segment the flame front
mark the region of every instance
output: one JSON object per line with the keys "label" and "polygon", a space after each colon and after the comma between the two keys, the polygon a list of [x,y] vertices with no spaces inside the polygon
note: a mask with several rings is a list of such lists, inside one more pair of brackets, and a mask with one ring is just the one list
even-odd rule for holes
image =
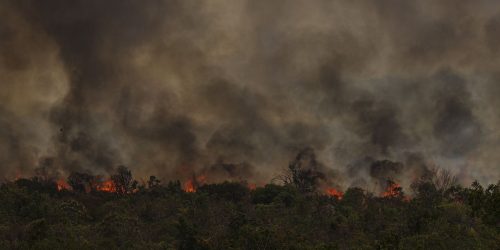
{"label": "flame front", "polygon": [[401,188],[400,184],[396,183],[391,183],[387,186],[386,190],[382,193],[382,197],[396,197],[401,194]]}
{"label": "flame front", "polygon": [[185,192],[191,193],[196,192],[196,189],[194,185],[192,180],[188,180],[184,185],[184,188]]}
{"label": "flame front", "polygon": [[329,196],[335,197],[340,200],[343,197],[344,193],[334,188],[328,188],[327,187],[326,192]]}
{"label": "flame front", "polygon": [[111,180],[107,180],[97,185],[96,189],[99,191],[108,192],[116,192],[116,188],[115,183]]}
{"label": "flame front", "polygon": [[197,188],[203,184],[204,184],[207,178],[205,175],[202,175],[198,176],[194,176],[188,180],[184,183],[184,191],[190,193],[196,192]]}
{"label": "flame front", "polygon": [[69,190],[70,188],[70,186],[67,182],[62,179],[56,181],[57,189],[58,191],[65,190]]}

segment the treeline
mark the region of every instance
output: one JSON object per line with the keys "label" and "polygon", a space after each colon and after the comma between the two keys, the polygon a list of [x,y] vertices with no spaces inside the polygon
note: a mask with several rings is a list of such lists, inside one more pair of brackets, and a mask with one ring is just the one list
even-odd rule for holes
{"label": "treeline", "polygon": [[394,193],[383,198],[359,188],[350,188],[341,196],[330,196],[314,189],[314,174],[292,172],[281,185],[271,184],[251,189],[244,183],[229,182],[200,185],[195,192],[186,192],[179,181],[163,183],[153,176],[146,184],[138,184],[127,169],[122,166],[112,178],[116,190],[99,190],[93,183],[94,176],[76,173],[67,177],[72,190],[58,188],[57,181],[40,177],[3,183],[0,189],[0,249],[500,249],[500,184],[484,187],[475,181],[469,188],[456,185],[444,185],[432,178],[418,180],[407,193],[400,188]]}

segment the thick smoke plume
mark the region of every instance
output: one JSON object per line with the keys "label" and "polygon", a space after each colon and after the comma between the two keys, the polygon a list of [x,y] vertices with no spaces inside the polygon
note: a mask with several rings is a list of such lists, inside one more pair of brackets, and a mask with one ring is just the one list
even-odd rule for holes
{"label": "thick smoke plume", "polygon": [[253,1],[217,0],[213,1],[51,0],[0,0],[0,172],[4,178],[29,175],[42,167],[64,176],[74,171],[104,174],[123,164],[139,176],[155,175],[166,179],[187,178],[195,172],[209,172],[221,178],[246,178],[256,181],[269,180],[283,169],[300,150],[311,147],[325,167],[335,174],[338,185],[365,185],[372,180],[386,177],[386,171],[406,178],[432,165],[449,170],[463,181],[494,182],[500,178],[500,1],[395,1]]}

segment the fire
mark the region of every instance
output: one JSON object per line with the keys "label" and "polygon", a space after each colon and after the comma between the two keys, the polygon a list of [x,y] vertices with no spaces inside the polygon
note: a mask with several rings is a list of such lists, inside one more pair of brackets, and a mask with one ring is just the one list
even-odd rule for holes
{"label": "fire", "polygon": [[248,189],[253,190],[255,190],[257,186],[255,183],[251,183],[249,184],[248,185]]}
{"label": "fire", "polygon": [[328,188],[327,187],[326,192],[329,196],[335,197],[340,200],[343,197],[344,193],[334,188]]}
{"label": "fire", "polygon": [[191,193],[196,192],[196,189],[194,185],[192,180],[188,180],[184,185],[184,188],[185,192]]}
{"label": "fire", "polygon": [[[103,192],[111,192],[109,193],[117,192],[117,189],[115,183],[110,179],[109,179],[102,182],[96,183],[91,184],[92,187],[86,187],[86,192],[90,192],[91,188],[92,189]],[[64,180],[60,179],[56,181],[57,189],[59,191],[66,190],[70,190],[72,189],[70,185]]]}
{"label": "fire", "polygon": [[99,191],[108,192],[116,192],[116,187],[113,181],[109,179],[97,185],[96,189]]}
{"label": "fire", "polygon": [[[116,186],[112,180],[110,179],[109,179],[102,182],[94,182],[90,184],[90,187],[85,187],[86,192],[90,192],[92,189],[95,190],[105,192],[117,192]],[[72,190],[71,186],[63,179],[60,179],[56,181],[57,189],[58,191],[67,190]]]}
{"label": "fire", "polygon": [[70,188],[69,184],[65,181],[61,179],[56,181],[57,189],[58,191],[65,190],[69,190]]}
{"label": "fire", "polygon": [[193,175],[193,177],[185,182],[184,187],[184,191],[190,193],[196,192],[196,190],[200,185],[205,183],[206,179],[206,177],[207,176],[203,175],[197,177]]}
{"label": "fire", "polygon": [[385,191],[380,195],[383,197],[396,197],[400,195],[401,193],[401,188],[400,184],[392,182],[389,182],[387,186]]}

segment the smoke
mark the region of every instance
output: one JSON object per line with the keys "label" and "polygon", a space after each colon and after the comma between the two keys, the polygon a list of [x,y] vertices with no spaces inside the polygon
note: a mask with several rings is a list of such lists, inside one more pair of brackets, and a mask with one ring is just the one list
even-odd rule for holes
{"label": "smoke", "polygon": [[269,180],[287,166],[290,160],[304,148],[312,147],[325,168],[343,175],[335,180],[346,186],[370,182],[370,167],[380,160],[404,163],[399,173],[420,172],[424,165],[436,165],[449,170],[463,181],[496,182],[500,177],[499,167],[500,133],[499,70],[500,4],[496,1],[366,1],[173,1],[91,0],[63,1],[5,0],[0,2],[0,170],[5,178],[30,174],[47,159],[52,159],[50,166],[63,176],[75,171],[105,174],[121,164],[129,167],[136,176],[156,175],[164,179],[187,178],[194,172],[209,172],[221,178],[248,178],[256,181]]}

